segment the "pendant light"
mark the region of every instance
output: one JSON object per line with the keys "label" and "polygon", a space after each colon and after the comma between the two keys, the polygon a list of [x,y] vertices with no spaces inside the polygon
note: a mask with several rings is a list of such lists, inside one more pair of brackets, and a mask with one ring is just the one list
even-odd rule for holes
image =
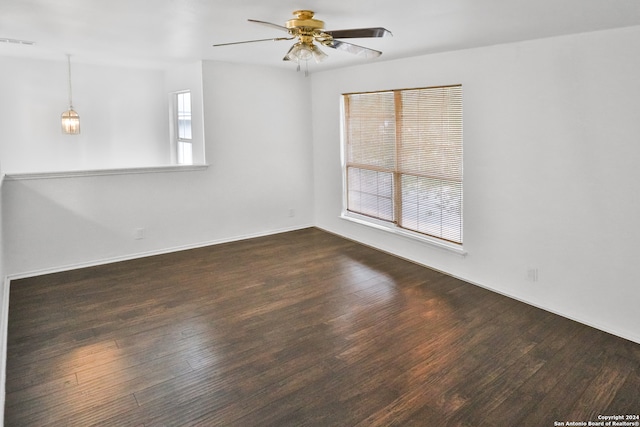
{"label": "pendant light", "polygon": [[72,100],[71,72],[70,57],[71,55],[67,55],[68,63],[68,85],[69,105],[69,109],[62,113],[61,119],[62,131],[65,134],[69,134],[74,135],[80,133],[80,119],[78,113],[73,109]]}

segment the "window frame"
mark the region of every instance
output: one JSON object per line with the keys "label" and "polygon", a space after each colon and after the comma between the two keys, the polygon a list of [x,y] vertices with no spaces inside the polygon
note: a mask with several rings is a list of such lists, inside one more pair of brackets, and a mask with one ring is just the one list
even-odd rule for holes
{"label": "window frame", "polygon": [[[181,90],[173,93],[173,122],[175,147],[176,163],[180,165],[193,165],[193,107],[191,90]],[[180,101],[181,95],[189,94],[189,110],[188,114],[189,120],[189,137],[185,137],[181,136],[181,129],[180,122],[181,118],[185,117],[180,108]],[[185,161],[185,152],[186,144],[189,144],[189,148],[188,161]]]}
{"label": "window frame", "polygon": [[[462,169],[463,165],[462,144],[462,84],[447,85],[413,88],[383,90],[363,92],[343,93],[341,97],[340,107],[341,119],[341,143],[342,183],[343,187],[342,196],[342,207],[341,218],[364,225],[416,240],[461,254],[466,255],[463,245],[464,241],[463,236],[464,227],[463,216],[463,195],[464,191]],[[401,184],[400,175],[407,175],[401,171],[396,157],[394,168],[391,172],[392,178],[391,188],[392,194],[392,217],[390,221],[350,210],[349,201],[349,188],[348,181],[350,168],[356,168],[363,170],[358,165],[350,164],[348,157],[349,142],[348,129],[348,122],[351,118],[347,110],[348,98],[353,95],[385,93],[392,93],[394,98],[394,127],[401,127],[402,116],[398,107],[398,97],[404,91],[418,91],[454,87],[460,87],[460,152],[459,159],[460,177],[459,181],[460,201],[460,224],[459,228],[460,242],[403,227],[398,224],[402,214],[401,210],[402,188],[398,188]],[[395,131],[394,146],[395,155],[398,156],[399,147],[404,143],[398,139],[399,132]],[[375,171],[377,167],[370,167],[365,170]]]}

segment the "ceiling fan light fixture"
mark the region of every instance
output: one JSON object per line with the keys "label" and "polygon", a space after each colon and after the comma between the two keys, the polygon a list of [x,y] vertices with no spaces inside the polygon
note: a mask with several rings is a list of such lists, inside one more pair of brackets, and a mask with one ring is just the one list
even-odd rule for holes
{"label": "ceiling fan light fixture", "polygon": [[298,62],[301,61],[307,61],[313,57],[313,53],[309,46],[301,42],[298,42],[294,44],[285,57],[286,60],[293,60]]}
{"label": "ceiling fan light fixture", "polygon": [[311,49],[312,51],[313,57],[316,63],[319,63],[323,61],[328,55],[326,54],[320,49],[315,45],[311,45]]}
{"label": "ceiling fan light fixture", "polygon": [[300,42],[294,46],[292,54],[298,61],[307,61],[313,57],[313,52],[310,45]]}
{"label": "ceiling fan light fixture", "polygon": [[284,58],[284,60],[293,60],[297,62],[303,61],[307,61],[313,58],[316,63],[319,63],[325,59],[329,55],[327,55],[319,49],[316,45],[302,42],[297,42],[289,51]]}

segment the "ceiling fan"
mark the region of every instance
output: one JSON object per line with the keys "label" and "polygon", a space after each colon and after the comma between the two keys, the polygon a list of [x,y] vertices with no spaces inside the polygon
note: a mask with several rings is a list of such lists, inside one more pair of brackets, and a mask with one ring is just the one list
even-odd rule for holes
{"label": "ceiling fan", "polygon": [[367,57],[377,57],[381,55],[381,51],[376,50],[346,42],[338,39],[353,38],[364,38],[381,37],[391,34],[390,30],[380,27],[338,30],[324,30],[324,21],[314,19],[314,12],[309,10],[297,10],[292,13],[296,18],[286,21],[284,26],[268,22],[250,19],[247,21],[272,27],[287,32],[289,36],[218,44],[213,44],[214,47],[266,41],[297,40],[282,59],[286,61],[296,61],[300,70],[300,61],[307,61],[313,58],[318,63],[328,56],[314,43],[324,46]]}

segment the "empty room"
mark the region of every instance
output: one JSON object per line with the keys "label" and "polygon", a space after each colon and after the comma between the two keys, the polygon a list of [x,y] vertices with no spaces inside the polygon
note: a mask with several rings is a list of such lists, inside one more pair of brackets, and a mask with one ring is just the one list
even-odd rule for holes
{"label": "empty room", "polygon": [[640,192],[640,4],[635,0],[607,0],[340,2],[151,0],[105,2],[4,0],[0,6],[0,409],[5,426],[640,426],[640,275],[634,266],[638,259]]}

